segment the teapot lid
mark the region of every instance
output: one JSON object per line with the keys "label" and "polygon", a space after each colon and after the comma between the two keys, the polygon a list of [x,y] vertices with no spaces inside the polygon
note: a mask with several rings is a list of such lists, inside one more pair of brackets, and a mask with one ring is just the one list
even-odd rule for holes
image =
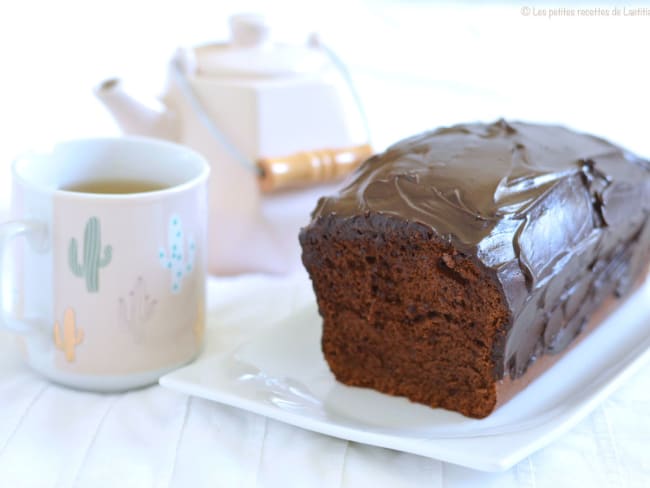
{"label": "teapot lid", "polygon": [[313,73],[321,71],[330,61],[321,50],[307,45],[294,45],[277,43],[270,40],[270,28],[262,16],[253,14],[241,14],[230,17],[231,38],[229,43],[209,44],[197,47],[193,51],[194,60],[190,65],[197,76],[216,77],[272,78]]}

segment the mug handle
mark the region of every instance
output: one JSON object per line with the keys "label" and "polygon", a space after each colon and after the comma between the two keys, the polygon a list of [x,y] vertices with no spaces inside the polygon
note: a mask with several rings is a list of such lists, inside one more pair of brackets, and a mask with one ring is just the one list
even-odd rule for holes
{"label": "mug handle", "polygon": [[3,269],[6,247],[6,245],[14,239],[21,236],[25,236],[36,251],[41,251],[45,250],[47,231],[47,226],[42,222],[34,220],[16,220],[0,224],[0,328],[5,328],[17,333],[25,334],[37,331],[36,325],[26,321],[18,320],[8,316],[4,308],[4,290]]}

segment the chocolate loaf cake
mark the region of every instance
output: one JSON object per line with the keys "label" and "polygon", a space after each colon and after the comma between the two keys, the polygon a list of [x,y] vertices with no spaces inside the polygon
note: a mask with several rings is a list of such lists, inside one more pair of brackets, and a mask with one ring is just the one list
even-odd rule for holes
{"label": "chocolate loaf cake", "polygon": [[483,418],[542,371],[587,328],[590,318],[601,313],[607,302],[625,297],[636,283],[645,278],[650,257],[650,163],[602,139],[560,127],[500,121],[492,124],[468,124],[439,129],[401,141],[363,164],[338,195],[320,199],[310,224],[301,231],[302,259],[312,281],[323,322],[322,351],[335,377],[345,384],[372,388],[434,407],[450,409],[471,417]]}

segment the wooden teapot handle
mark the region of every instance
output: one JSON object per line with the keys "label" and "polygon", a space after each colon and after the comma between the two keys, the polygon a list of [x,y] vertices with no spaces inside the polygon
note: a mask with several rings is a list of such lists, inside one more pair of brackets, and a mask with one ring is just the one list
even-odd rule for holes
{"label": "wooden teapot handle", "polygon": [[341,179],[350,173],[374,153],[369,143],[351,147],[335,149],[327,149],[299,152],[285,157],[265,158],[260,158],[256,161],[260,174],[260,187],[263,192],[272,192],[280,190],[309,186],[314,184],[330,182]]}

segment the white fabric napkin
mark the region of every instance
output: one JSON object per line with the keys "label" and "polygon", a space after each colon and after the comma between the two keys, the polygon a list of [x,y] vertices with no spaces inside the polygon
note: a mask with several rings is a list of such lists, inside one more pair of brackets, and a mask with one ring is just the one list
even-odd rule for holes
{"label": "white fabric napkin", "polygon": [[[646,366],[621,389],[566,435],[504,473],[482,473],[411,454],[358,444],[313,433],[231,407],[184,395],[157,386],[117,395],[102,395],[69,390],[50,383],[30,372],[21,363],[10,336],[0,333],[0,486],[15,487],[325,487],[519,487],[556,488],[566,486],[647,487],[650,480],[650,365]],[[252,334],[289,313],[311,293],[304,275],[278,277],[253,275],[210,280],[209,288],[209,328],[243,327],[242,334]],[[263,318],[251,324],[251,317]]]}

